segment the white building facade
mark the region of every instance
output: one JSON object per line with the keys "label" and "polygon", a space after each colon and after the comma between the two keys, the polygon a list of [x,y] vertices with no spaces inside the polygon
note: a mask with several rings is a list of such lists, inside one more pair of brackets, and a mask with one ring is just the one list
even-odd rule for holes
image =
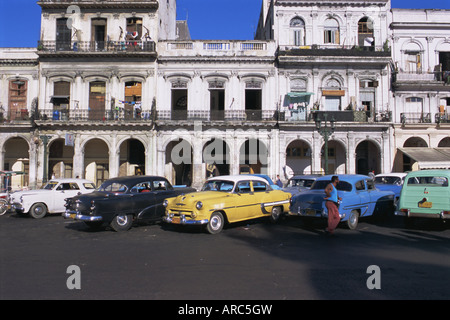
{"label": "white building facade", "polygon": [[[175,184],[201,185],[208,176],[251,172],[267,174],[273,178],[278,174],[285,180],[294,174],[387,172],[409,170],[420,162],[408,148],[444,149],[450,147],[448,122],[450,54],[448,10],[392,10],[388,0],[354,1],[324,1],[264,0],[254,41],[218,40],[194,40],[183,38],[176,22],[176,1],[143,0],[130,3],[123,0],[107,0],[99,2],[42,0],[41,37],[37,48],[0,49],[0,100],[3,110],[0,137],[0,166],[5,170],[26,171],[27,175],[14,182],[13,188],[39,186],[50,177],[85,177],[98,184],[111,177],[139,174],[163,175]],[[333,131],[325,138],[317,127],[317,119],[324,126],[333,124]]]}

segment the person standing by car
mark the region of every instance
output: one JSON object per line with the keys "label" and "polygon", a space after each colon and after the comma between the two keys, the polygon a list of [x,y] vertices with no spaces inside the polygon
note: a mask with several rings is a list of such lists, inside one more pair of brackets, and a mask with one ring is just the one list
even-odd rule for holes
{"label": "person standing by car", "polygon": [[325,230],[326,233],[332,235],[340,221],[340,217],[338,207],[339,206],[338,201],[343,199],[338,197],[338,193],[336,187],[339,182],[338,176],[332,176],[331,181],[326,187],[325,190],[326,197],[323,199],[327,200],[325,204],[328,211],[328,226]]}

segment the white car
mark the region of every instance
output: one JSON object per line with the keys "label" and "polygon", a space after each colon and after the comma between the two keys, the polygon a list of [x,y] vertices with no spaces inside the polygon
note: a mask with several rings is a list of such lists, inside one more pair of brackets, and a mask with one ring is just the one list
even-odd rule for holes
{"label": "white car", "polygon": [[73,197],[80,194],[89,193],[95,191],[95,184],[89,180],[79,179],[66,179],[53,179],[40,189],[36,190],[21,191],[15,192],[11,194],[11,204],[17,213],[28,213],[32,217],[36,219],[43,218],[48,213],[61,213],[65,211],[65,199]]}

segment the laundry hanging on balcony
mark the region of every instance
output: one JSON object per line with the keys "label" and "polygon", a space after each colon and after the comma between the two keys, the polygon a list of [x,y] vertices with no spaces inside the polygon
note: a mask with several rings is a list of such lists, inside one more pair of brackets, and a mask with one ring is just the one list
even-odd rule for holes
{"label": "laundry hanging on balcony", "polygon": [[307,105],[309,104],[311,95],[314,95],[314,93],[308,92],[290,92],[285,95],[284,99],[283,106],[288,107],[293,107],[291,106],[297,103],[304,103]]}

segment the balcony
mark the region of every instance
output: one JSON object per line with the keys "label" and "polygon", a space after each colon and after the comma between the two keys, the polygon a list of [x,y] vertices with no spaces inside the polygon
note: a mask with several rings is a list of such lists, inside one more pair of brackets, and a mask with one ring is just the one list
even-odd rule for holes
{"label": "balcony", "polygon": [[115,9],[144,8],[148,9],[151,8],[156,9],[158,6],[158,0],[100,0],[102,1],[94,0],[39,0],[37,3],[41,8],[46,9],[67,9],[68,6],[72,5],[76,5],[81,8],[92,9]]}
{"label": "balcony", "polygon": [[69,42],[53,41],[38,41],[38,52],[39,56],[46,56],[65,55],[76,56],[88,54],[91,55],[107,55],[111,56],[118,55],[156,55],[155,47],[156,48],[155,42],[151,41],[131,41],[73,41]]}
{"label": "balcony", "polygon": [[298,46],[290,46],[282,45],[279,47],[278,58],[280,63],[285,64],[291,63],[296,64],[300,62],[313,63],[319,63],[323,65],[341,65],[342,63],[358,65],[383,67],[389,63],[391,58],[391,52],[382,46],[361,47],[353,45],[320,45]]}
{"label": "balcony", "polygon": [[431,90],[436,91],[450,91],[450,71],[445,71],[423,72],[419,70],[414,72],[410,72],[398,71],[394,73],[393,78],[393,85],[394,89],[398,91],[405,90],[412,91],[410,90],[417,91]]}
{"label": "balcony", "polygon": [[198,60],[201,57],[209,57],[230,58],[241,57],[264,58],[268,57],[272,60],[276,50],[274,41],[255,41],[251,40],[247,41],[217,40],[210,40],[206,41],[202,40],[197,40],[195,41],[160,41],[158,44],[158,53],[160,57],[167,59],[174,58],[178,59],[181,57],[196,57]]}

